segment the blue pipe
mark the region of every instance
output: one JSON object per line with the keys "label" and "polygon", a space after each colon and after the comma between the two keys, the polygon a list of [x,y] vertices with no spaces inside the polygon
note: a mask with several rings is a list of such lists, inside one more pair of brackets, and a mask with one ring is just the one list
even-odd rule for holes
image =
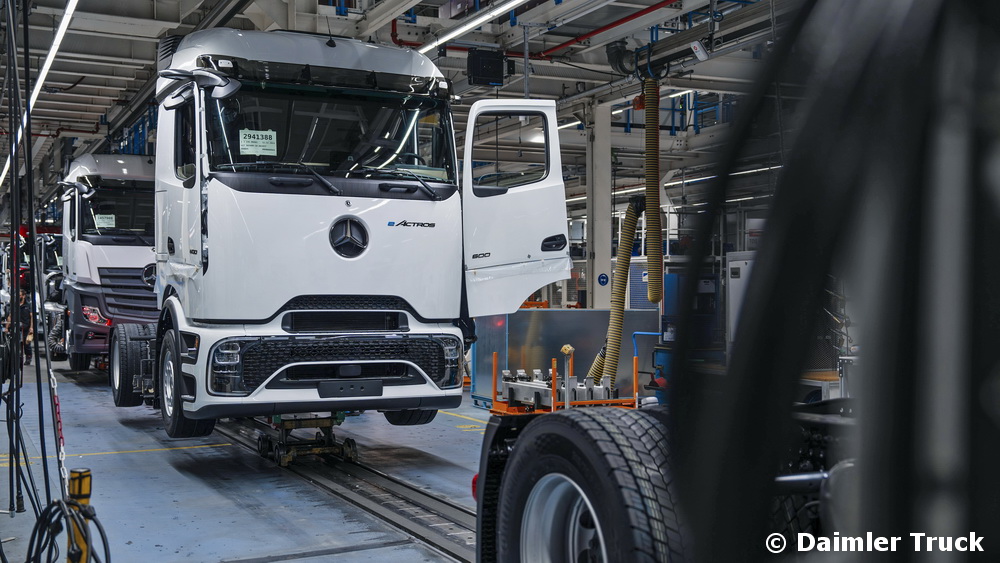
{"label": "blue pipe", "polygon": [[632,333],[633,351],[634,351],[633,356],[638,356],[638,353],[636,337],[637,335],[654,336],[660,337],[660,332],[655,332],[637,331]]}

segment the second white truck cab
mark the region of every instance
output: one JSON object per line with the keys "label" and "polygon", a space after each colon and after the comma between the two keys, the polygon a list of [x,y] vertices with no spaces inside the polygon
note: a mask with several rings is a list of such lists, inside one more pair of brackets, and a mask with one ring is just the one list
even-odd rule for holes
{"label": "second white truck cab", "polygon": [[150,322],[158,317],[154,288],[155,276],[154,233],[153,162],[150,156],[106,154],[82,156],[72,161],[64,178],[62,255],[63,277],[62,297],[67,313],[63,330],[56,321],[52,329],[65,331],[65,344],[72,370],[86,369],[94,355],[107,353],[110,329],[118,323]]}

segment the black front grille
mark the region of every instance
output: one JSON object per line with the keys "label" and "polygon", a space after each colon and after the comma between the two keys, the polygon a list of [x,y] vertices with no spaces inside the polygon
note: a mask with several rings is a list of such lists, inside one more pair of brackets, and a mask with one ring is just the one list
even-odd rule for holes
{"label": "black front grille", "polygon": [[411,362],[425,372],[432,380],[439,381],[445,377],[445,361],[443,346],[433,339],[422,337],[389,338],[343,337],[316,337],[266,339],[247,345],[242,356],[244,385],[251,391],[257,388],[271,375],[290,364],[302,362],[353,362],[357,361],[380,362]]}
{"label": "black front grille", "polygon": [[286,314],[282,321],[283,328],[290,332],[355,332],[378,331],[404,331],[408,330],[405,313],[399,312],[365,311],[300,311]]}
{"label": "black front grille", "polygon": [[288,311],[331,310],[347,310],[366,311],[370,310],[383,311],[406,311],[422,321],[427,322],[426,318],[422,316],[403,298],[396,296],[364,295],[304,295],[294,297],[279,309],[278,314]]}
{"label": "black front grille", "polygon": [[153,318],[157,317],[157,308],[156,297],[152,286],[147,285],[142,278],[142,268],[99,268],[99,273],[109,314],[113,316],[124,315]]}
{"label": "black front grille", "polygon": [[393,296],[357,295],[306,295],[293,298],[281,308],[281,311],[296,310],[398,310],[404,311],[413,309],[403,298]]}

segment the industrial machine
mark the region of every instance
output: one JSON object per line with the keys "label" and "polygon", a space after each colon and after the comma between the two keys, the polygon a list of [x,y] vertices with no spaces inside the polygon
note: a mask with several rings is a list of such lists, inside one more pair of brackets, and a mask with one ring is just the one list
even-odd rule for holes
{"label": "industrial machine", "polygon": [[[156,323],[116,325],[111,337],[110,372],[116,406],[159,405],[167,432],[171,437],[203,435],[212,431],[216,418],[378,409],[395,425],[426,424],[439,410],[461,404],[463,352],[476,337],[472,317],[513,311],[538,287],[568,277],[570,268],[555,106],[547,101],[483,101],[472,105],[468,122],[491,132],[487,135],[465,134],[464,167],[457,164],[451,108],[451,85],[427,58],[412,50],[298,33],[213,29],[161,41],[156,96],[159,106],[156,160]],[[547,146],[547,161],[516,170],[473,171],[477,139],[525,128],[536,130]]]}
{"label": "industrial machine", "polygon": [[107,353],[111,329],[118,324],[149,322],[157,317],[156,298],[153,292],[155,269],[153,250],[154,221],[153,216],[153,165],[151,157],[132,155],[84,155],[71,162],[63,181],[62,285],[58,288],[58,279],[51,279],[50,294],[62,296],[58,303],[50,299],[46,306],[51,318],[47,341],[64,345],[72,370],[87,369],[95,355]]}

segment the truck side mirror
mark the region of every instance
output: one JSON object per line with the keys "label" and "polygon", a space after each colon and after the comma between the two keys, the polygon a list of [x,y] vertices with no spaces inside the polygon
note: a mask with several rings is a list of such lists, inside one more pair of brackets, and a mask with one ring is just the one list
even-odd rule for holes
{"label": "truck side mirror", "polygon": [[65,192],[61,197],[61,201],[70,201],[73,197],[74,193],[79,193],[82,198],[88,199],[96,193],[93,188],[80,182],[61,181],[57,184],[64,188]]}
{"label": "truck side mirror", "polygon": [[[191,71],[176,69],[166,69],[159,71],[158,75],[162,78],[179,81],[193,81],[200,87],[207,90],[213,98],[219,99],[231,96],[237,92],[242,85],[239,81],[231,79],[224,74],[216,70],[199,68]],[[176,99],[177,93],[172,96],[166,97],[161,102],[168,110],[180,105],[190,97],[180,100]]]}
{"label": "truck side mirror", "polygon": [[236,93],[241,88],[241,82],[231,79],[221,72],[211,69],[197,69],[191,72],[195,81],[200,86],[208,91],[213,98],[219,99],[226,98]]}
{"label": "truck side mirror", "polygon": [[189,88],[183,88],[175,92],[161,102],[161,105],[168,110],[172,110],[182,105],[193,97],[193,91]]}

